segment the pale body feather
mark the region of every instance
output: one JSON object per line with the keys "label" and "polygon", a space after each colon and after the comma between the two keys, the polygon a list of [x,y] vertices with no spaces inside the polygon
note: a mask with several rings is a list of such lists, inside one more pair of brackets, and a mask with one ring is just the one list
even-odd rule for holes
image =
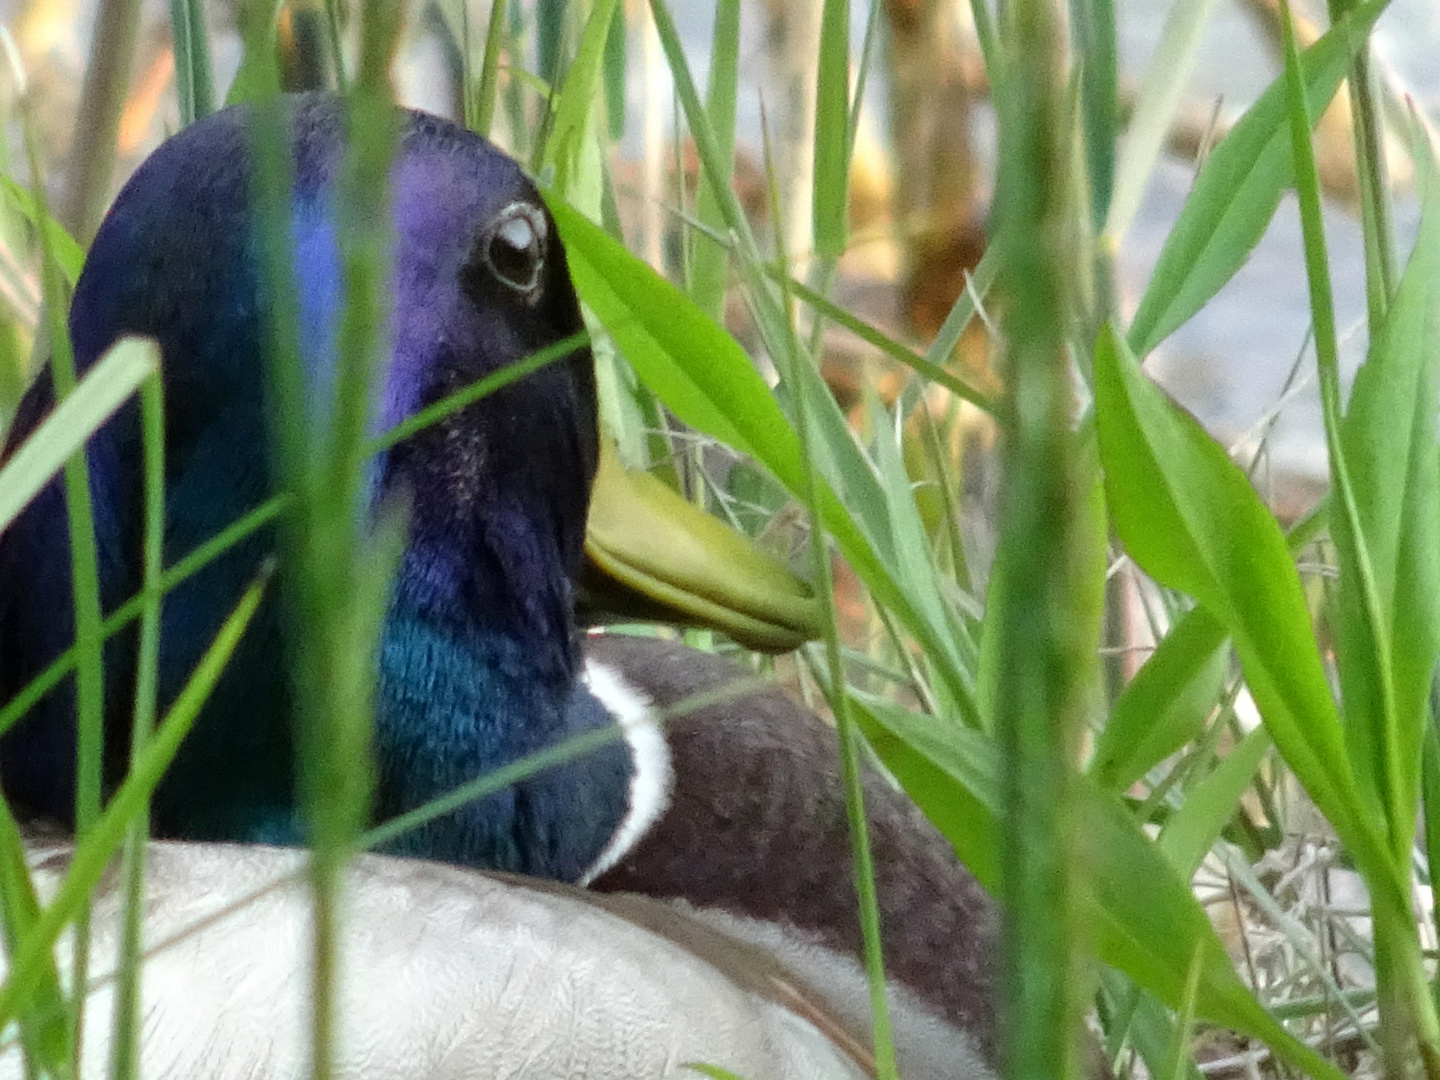
{"label": "pale body feather", "polygon": [[[800,1015],[733,979],[685,947],[612,914],[575,889],[543,888],[431,863],[368,855],[357,858],[348,876],[342,930],[338,1076],[379,1080],[439,1080],[501,1077],[511,1080],[589,1080],[692,1076],[686,1062],[714,1063],[750,1080],[854,1080],[866,1071]],[[154,843],[147,881],[141,1072],[149,1080],[300,1080],[308,1075],[310,907],[304,852],[280,848]],[[103,889],[96,900],[83,1077],[103,1077],[108,1067],[118,929],[123,902],[117,889]],[[62,851],[40,861],[36,875],[43,894],[53,892],[65,865]],[[13,1047],[0,1057],[0,1078],[22,1076],[20,1054]]]}

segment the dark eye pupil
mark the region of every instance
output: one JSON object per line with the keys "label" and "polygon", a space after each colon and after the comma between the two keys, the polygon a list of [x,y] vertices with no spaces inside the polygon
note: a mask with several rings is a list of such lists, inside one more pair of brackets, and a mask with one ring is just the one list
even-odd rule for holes
{"label": "dark eye pupil", "polygon": [[503,281],[516,289],[528,291],[536,285],[541,265],[540,242],[533,225],[525,216],[518,215],[501,224],[492,235],[488,250],[488,260],[497,276]]}

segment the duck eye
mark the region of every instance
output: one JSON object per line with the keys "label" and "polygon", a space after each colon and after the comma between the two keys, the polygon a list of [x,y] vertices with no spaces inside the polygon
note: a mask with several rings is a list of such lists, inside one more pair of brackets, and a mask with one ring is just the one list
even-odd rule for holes
{"label": "duck eye", "polygon": [[498,281],[528,298],[539,289],[544,262],[547,229],[545,219],[535,206],[516,202],[501,211],[482,247],[484,261]]}

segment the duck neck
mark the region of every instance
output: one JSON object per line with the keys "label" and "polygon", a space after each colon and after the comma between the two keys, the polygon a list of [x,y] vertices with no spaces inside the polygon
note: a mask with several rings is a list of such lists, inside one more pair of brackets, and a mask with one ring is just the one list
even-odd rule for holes
{"label": "duck neck", "polygon": [[[570,607],[570,573],[554,544],[546,546],[525,515],[486,514],[488,536],[471,536],[467,544],[431,536],[419,525],[403,560],[381,640],[375,747],[378,776],[377,812],[382,819],[417,807],[530,755],[611,723],[610,715],[578,679],[579,647]],[[626,745],[616,743],[535,775],[412,830],[395,843],[392,850],[464,864],[577,881],[593,865],[626,814],[632,765]]]}

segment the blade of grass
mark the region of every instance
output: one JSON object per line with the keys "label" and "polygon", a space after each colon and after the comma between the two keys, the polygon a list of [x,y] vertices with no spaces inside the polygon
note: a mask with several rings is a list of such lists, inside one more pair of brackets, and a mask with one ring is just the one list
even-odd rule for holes
{"label": "blade of grass", "polygon": [[[565,243],[578,291],[649,386],[686,423],[757,458],[792,494],[803,490],[799,443],[787,418],[739,345],[690,303],[686,297],[582,215],[560,202],[550,204]],[[826,528],[877,600],[892,610],[938,665],[947,688],[973,719],[973,689],[956,645],[946,626],[937,593],[929,584],[920,595],[906,590],[897,580],[891,558],[881,554],[890,537],[863,532],[829,484],[822,484],[819,497]],[[864,506],[884,506],[872,468],[857,449],[850,450],[856,489],[866,491]],[[830,422],[818,409],[838,409],[811,368],[797,366],[790,374],[820,384],[809,388],[812,420]],[[843,416],[837,426],[845,432]]]}
{"label": "blade of grass", "polygon": [[[63,486],[68,528],[72,615],[77,659],[75,680],[76,694],[75,832],[78,840],[85,838],[100,813],[103,762],[104,686],[98,559],[87,455],[83,448],[71,455],[64,467]],[[64,315],[68,307],[68,290],[50,246],[50,231],[40,229],[42,290],[46,324],[44,338],[49,347],[49,368],[55,401],[61,404],[75,390],[76,372],[72,347]],[[89,954],[89,907],[86,901],[77,915],[70,985],[80,988],[86,984]],[[70,1070],[78,1075],[83,1041],[84,996],[76,993],[70,1001],[69,1030]],[[32,127],[27,121],[24,131],[32,178],[42,177]],[[49,215],[41,187],[32,192],[40,221]],[[84,210],[83,192],[72,205]]]}
{"label": "blade of grass", "polygon": [[[1385,792],[1390,821],[1392,857],[1402,859],[1413,841],[1421,741],[1432,669],[1440,650],[1440,485],[1435,452],[1437,387],[1434,358],[1440,354],[1440,301],[1433,286],[1440,274],[1440,207],[1427,197],[1415,248],[1386,317],[1373,329],[1369,357],[1356,376],[1345,417],[1338,420],[1337,441],[1353,497],[1355,520],[1332,525],[1341,560],[1340,611],[1350,613],[1338,628],[1342,677],[1353,757],[1359,767],[1379,767],[1372,777],[1376,792]],[[1373,595],[1375,627],[1365,621],[1367,594]],[[1365,541],[1363,552],[1348,539],[1351,528]],[[1363,593],[1353,577],[1369,575]]]}
{"label": "blade of grass", "polygon": [[[159,673],[160,620],[165,501],[163,384],[157,369],[146,381],[141,393],[142,441],[144,460],[144,524],[141,608],[130,753],[132,767],[138,764],[152,735],[157,709],[157,692]],[[148,799],[131,822],[125,841],[122,869],[125,897],[112,1038],[111,1075],[117,1080],[132,1080],[140,1075],[140,986],[146,849],[149,833]]]}
{"label": "blade of grass", "polygon": [[[1175,1008],[1182,1002],[1186,974],[1197,951],[1203,957],[1195,1008],[1199,1016],[1266,1040],[1282,1057],[1316,1077],[1341,1080],[1341,1072],[1284,1030],[1260,1005],[1240,981],[1212,924],[1188,885],[1122,806],[1084,777],[1074,776],[1076,830],[1083,838],[1087,885],[1076,898],[1099,957]],[[993,894],[999,890],[1003,844],[999,825],[1005,801],[1000,749],[994,739],[980,732],[941,725],[884,702],[856,696],[856,719],[872,748],[934,824],[953,842],[962,861]]]}
{"label": "blade of grass", "polygon": [[86,837],[75,845],[68,871],[53,900],[45,907],[18,947],[11,952],[8,975],[0,991],[0,1029],[9,1023],[33,1000],[34,987],[53,958],[53,947],[61,932],[81,914],[133,820],[140,813],[168,767],[253,617],[269,576],[268,570],[245,591],[158,727],[153,738]]}
{"label": "blade of grass", "polygon": [[1190,879],[1216,841],[1225,825],[1235,814],[1240,798],[1251,783],[1255,773],[1273,743],[1268,732],[1262,726],[1249,733],[1207,777],[1186,787],[1184,805],[1166,822],[1156,842],[1183,878]]}
{"label": "blade of grass", "polygon": [[203,8],[199,0],[170,0],[170,18],[175,61],[175,76],[182,128],[208,115],[214,110],[214,93],[208,35]]}
{"label": "blade of grass", "polygon": [[[474,91],[473,108],[467,110],[466,125],[488,138],[492,131],[500,70],[500,55],[504,44],[507,19],[507,0],[493,0],[487,25],[482,64]],[[469,63],[468,41],[465,61]]]}
{"label": "blade of grass", "polygon": [[1173,625],[1150,657],[1116,699],[1088,769],[1099,784],[1113,791],[1124,791],[1160,761],[1186,744],[1199,732],[1218,697],[1229,664],[1224,646],[1229,637],[1220,622],[1202,608],[1192,611]]}
{"label": "blade of grass", "polygon": [[[1391,872],[1408,884],[1428,687],[1440,649],[1440,570],[1435,549],[1440,543],[1440,477],[1436,457],[1436,379],[1432,352],[1440,307],[1432,298],[1440,237],[1432,222],[1417,245],[1416,260],[1424,274],[1421,292],[1396,312],[1416,320],[1396,335],[1393,323],[1366,365],[1342,431],[1338,353],[1320,196],[1302,68],[1287,0],[1280,0],[1289,118],[1332,487],[1338,498],[1332,528],[1340,563],[1340,666],[1351,762],[1361,796],[1380,809],[1388,835]],[[1377,905],[1373,918],[1383,1054],[1388,1071],[1400,1075],[1418,1053],[1428,1077],[1440,1079],[1440,1018],[1431,995],[1411,910]],[[1409,406],[1411,423],[1394,424],[1394,417]],[[1392,635],[1392,611],[1406,609],[1393,626],[1406,640]],[[1382,872],[1361,864],[1362,875]],[[1397,662],[1397,647],[1409,654]]]}
{"label": "blade of grass", "polygon": [[1217,617],[1235,640],[1247,680],[1265,721],[1285,759],[1366,874],[1376,906],[1408,912],[1405,886],[1395,873],[1374,818],[1356,790],[1342,730],[1314,639],[1303,591],[1280,528],[1223,449],[1144,377],[1122,340],[1107,327],[1097,344],[1095,372],[1097,422],[1111,514],[1131,556],[1157,581],[1195,597]]}
{"label": "blade of grass", "polygon": [[813,250],[818,259],[833,261],[839,259],[848,244],[848,186],[850,159],[849,41],[850,23],[848,0],[823,0],[816,96],[816,121],[814,137],[814,183],[812,205],[812,228]]}
{"label": "blade of grass", "polygon": [[[706,108],[724,171],[728,175],[733,169],[740,40],[740,0],[718,0],[711,35],[711,58]],[[700,228],[691,232],[697,237],[691,261],[690,294],[699,307],[717,322],[722,322],[729,261],[727,246],[711,238],[712,233],[725,234],[724,217],[709,171],[702,170],[697,191],[696,213]]]}
{"label": "blade of grass", "polygon": [[592,113],[599,95],[604,54],[611,21],[615,15],[618,0],[597,0],[585,23],[576,52],[554,99],[554,120],[545,144],[543,166],[554,168],[554,184],[558,192],[566,194],[572,181],[579,173]]}
{"label": "blade of grass", "polygon": [[[1127,335],[1131,351],[1141,358],[1200,308],[1233,276],[1263,234],[1292,178],[1291,141],[1285,127],[1285,85],[1282,77],[1268,88],[1206,159],[1178,220],[1168,236]],[[1373,0],[1355,9],[1305,52],[1306,96],[1315,116],[1331,98],[1347,70],[1349,59],[1389,0]]]}
{"label": "blade of grass", "polygon": [[[792,277],[786,284],[800,300],[831,321],[847,330],[893,359],[910,368],[923,378],[946,389],[957,397],[993,414],[995,405],[984,391],[969,385],[945,369],[928,354],[923,356],[880,331],[880,330]],[[962,334],[969,320],[962,319],[959,329]],[[947,356],[950,350],[931,349]],[[958,342],[959,333],[953,336]]]}
{"label": "blade of grass", "polygon": [[[859,762],[859,736],[847,694],[829,546],[819,501],[821,489],[810,440],[809,410],[803,393],[795,403],[795,431],[800,453],[800,498],[810,524],[810,550],[814,587],[821,604],[826,692],[835,717],[863,944],[863,959],[869,990],[872,1021],[872,1040],[877,1080],[899,1080],[889,1010],[880,933],[878,901]],[[799,384],[798,365],[804,361],[793,351],[778,359],[786,365],[790,383]],[[790,278],[782,229],[776,231],[779,260],[785,282]],[[827,1],[827,16],[832,8]]]}
{"label": "blade of grass", "polygon": [[115,162],[120,119],[125,104],[135,52],[141,9],[140,0],[100,0],[71,145],[67,189],[60,218],[82,244],[92,239],[106,202]]}
{"label": "blade of grass", "polygon": [[1171,4],[1161,38],[1147,67],[1121,149],[1113,201],[1102,223],[1107,242],[1117,248],[1123,242],[1164,144],[1192,72],[1199,45],[1214,8],[1214,0],[1176,0]]}
{"label": "blade of grass", "polygon": [[[51,955],[41,959],[26,990],[28,1004],[20,1010],[20,1036],[27,1075],[64,1075],[73,1056],[68,1020],[71,1010],[63,991],[55,958]],[[0,795],[0,922],[7,954],[12,955],[34,927],[40,916],[40,904],[29,873],[23,839],[8,803]]]}
{"label": "blade of grass", "polygon": [[1007,4],[1003,39],[1015,61],[997,104],[996,244],[1001,248],[1000,279],[1010,303],[1006,314],[1001,459],[1003,477],[998,548],[986,610],[984,650],[998,658],[991,723],[1002,744],[1004,814],[1001,819],[1001,971],[1002,1056],[1010,1080],[1066,1080],[1078,1074],[1078,1036],[1084,1010],[1082,960],[1090,945],[1080,918],[1083,883],[1074,761],[1096,677],[1104,577],[1085,503],[1097,484],[1095,458],[1071,423],[1075,396],[1065,332],[1079,309],[1074,268],[1084,261],[1070,196],[1074,131],[1066,99],[1072,70],[1055,6],[1047,0]]}
{"label": "blade of grass", "polygon": [[[1359,200],[1365,253],[1368,324],[1372,327],[1379,326],[1393,294],[1395,279],[1395,245],[1383,138],[1384,132],[1376,107],[1367,39],[1354,54],[1348,83],[1359,184]],[[1330,0],[1328,5],[1331,22],[1338,21],[1355,8],[1355,0]]]}
{"label": "blade of grass", "polygon": [[48,245],[52,258],[60,269],[66,286],[72,288],[79,275],[84,259],[84,251],[74,238],[59,221],[54,218],[34,193],[20,185],[10,175],[0,175],[0,193],[7,207],[23,216],[37,231],[44,234],[44,243]]}
{"label": "blade of grass", "polygon": [[0,531],[7,527],[51,478],[79,451],[92,434],[159,368],[159,350],[149,339],[127,338],[120,341],[95,363],[73,390],[13,453],[0,470]]}
{"label": "blade of grass", "polygon": [[1093,230],[1101,229],[1109,212],[1115,181],[1115,149],[1119,112],[1118,44],[1113,0],[1069,0],[1074,53],[1083,60],[1080,75],[1085,159]]}

